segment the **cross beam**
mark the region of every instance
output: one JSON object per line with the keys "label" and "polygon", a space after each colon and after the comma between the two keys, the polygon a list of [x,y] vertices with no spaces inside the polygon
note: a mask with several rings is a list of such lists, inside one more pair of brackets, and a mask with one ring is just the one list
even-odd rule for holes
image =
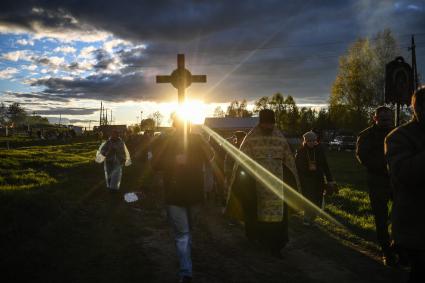
{"label": "cross beam", "polygon": [[184,54],[177,54],[177,68],[169,75],[160,75],[156,76],[156,83],[171,83],[178,91],[178,99],[179,105],[185,101],[185,89],[189,87],[193,83],[206,83],[207,79],[207,75],[192,75],[190,71],[185,68],[185,59]]}

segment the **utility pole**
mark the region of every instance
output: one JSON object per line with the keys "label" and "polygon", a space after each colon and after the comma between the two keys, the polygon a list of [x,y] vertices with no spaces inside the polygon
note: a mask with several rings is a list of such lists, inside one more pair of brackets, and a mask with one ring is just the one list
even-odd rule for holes
{"label": "utility pole", "polygon": [[99,119],[99,126],[103,125],[102,124],[102,105],[103,107],[102,102],[101,100],[100,114]]}
{"label": "utility pole", "polygon": [[414,35],[412,35],[411,40],[411,47],[408,48],[408,50],[412,52],[412,57],[411,55],[412,61],[412,74],[414,85],[414,91],[419,86],[419,82],[417,70],[416,57],[416,47],[415,42]]}
{"label": "utility pole", "polygon": [[61,114],[60,112],[59,125],[60,127],[61,125]]}
{"label": "utility pole", "polygon": [[112,118],[112,110],[111,108],[110,121],[111,126],[113,121]]}

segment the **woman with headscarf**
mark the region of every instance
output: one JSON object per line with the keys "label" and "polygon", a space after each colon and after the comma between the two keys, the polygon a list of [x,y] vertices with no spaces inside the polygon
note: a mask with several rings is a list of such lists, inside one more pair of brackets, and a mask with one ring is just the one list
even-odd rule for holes
{"label": "woman with headscarf", "polygon": [[[314,204],[320,208],[322,201],[324,193],[332,193],[334,188],[335,183],[331,174],[324,151],[317,139],[317,133],[310,131],[303,135],[304,140],[302,146],[297,150],[295,158],[303,195]],[[308,226],[312,224],[316,217],[316,213],[312,207],[306,207],[304,211],[304,225]]]}

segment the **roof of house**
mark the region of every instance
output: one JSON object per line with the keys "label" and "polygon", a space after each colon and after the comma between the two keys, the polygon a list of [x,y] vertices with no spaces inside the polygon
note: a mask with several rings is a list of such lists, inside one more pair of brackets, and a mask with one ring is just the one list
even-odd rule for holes
{"label": "roof of house", "polygon": [[204,125],[214,129],[250,129],[254,127],[258,124],[259,120],[259,117],[248,117],[244,118],[226,117],[208,117],[210,118],[205,118]]}

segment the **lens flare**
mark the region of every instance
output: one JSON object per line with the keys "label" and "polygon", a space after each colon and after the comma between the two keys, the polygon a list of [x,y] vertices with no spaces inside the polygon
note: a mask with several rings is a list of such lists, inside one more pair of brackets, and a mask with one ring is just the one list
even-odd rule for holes
{"label": "lens flare", "polygon": [[176,113],[177,113],[178,117],[190,123],[195,124],[201,124],[204,122],[206,111],[206,107],[205,103],[199,100],[186,100],[185,102],[180,105],[178,105]]}
{"label": "lens flare", "polygon": [[[242,152],[217,133],[205,125],[201,128],[222,147],[239,165],[243,167],[246,172],[252,176],[265,187],[271,191],[293,208],[299,210],[304,210],[307,208],[314,210],[319,216],[340,227],[346,229],[344,226],[330,215],[321,209],[303,196],[297,191],[271,173],[247,155]],[[283,194],[280,189],[283,187]]]}

